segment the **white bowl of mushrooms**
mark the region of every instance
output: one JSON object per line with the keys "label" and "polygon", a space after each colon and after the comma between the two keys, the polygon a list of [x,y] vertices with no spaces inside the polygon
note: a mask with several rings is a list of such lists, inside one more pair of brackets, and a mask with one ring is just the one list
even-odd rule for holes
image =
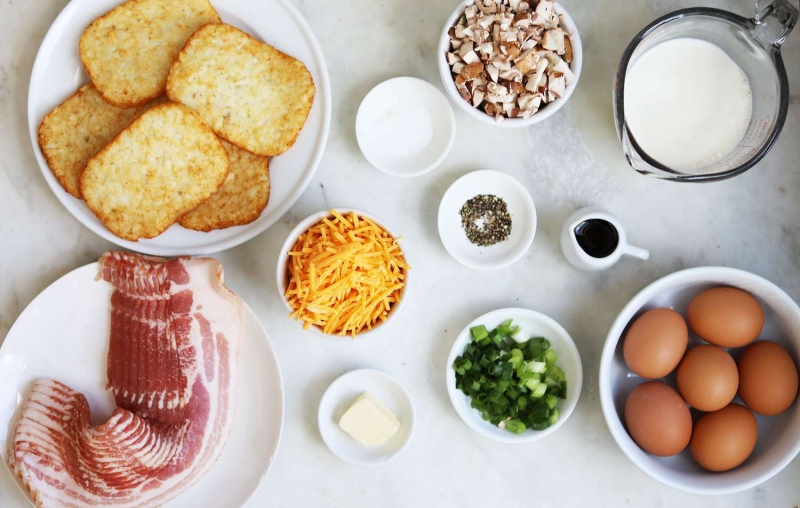
{"label": "white bowl of mushrooms", "polygon": [[442,33],[438,51],[439,68],[445,89],[459,107],[475,118],[483,122],[509,128],[529,126],[547,119],[566,103],[578,83],[582,64],[582,45],[576,25],[561,5],[551,0],[465,0],[455,10],[446,23]]}

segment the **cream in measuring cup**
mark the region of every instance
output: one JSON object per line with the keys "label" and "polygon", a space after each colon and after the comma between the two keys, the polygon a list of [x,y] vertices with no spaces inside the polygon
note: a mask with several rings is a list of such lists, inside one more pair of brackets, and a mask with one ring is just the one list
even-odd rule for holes
{"label": "cream in measuring cup", "polygon": [[737,147],[747,132],[752,115],[752,93],[747,75],[726,52],[711,42],[694,38],[677,38],[657,44],[641,56],[629,69],[626,79],[625,112],[630,130],[642,149],[652,157],[668,167],[687,172],[693,172],[720,161]]}
{"label": "cream in measuring cup", "polygon": [[790,95],[788,78],[781,54],[781,47],[800,16],[790,0],[757,0],[757,15],[749,19],[724,10],[698,7],[679,10],[659,18],[639,32],[624,51],[615,75],[613,101],[615,124],[625,158],[632,168],[641,174],[681,182],[712,182],[736,176],[755,166],[775,144],[786,120]]}

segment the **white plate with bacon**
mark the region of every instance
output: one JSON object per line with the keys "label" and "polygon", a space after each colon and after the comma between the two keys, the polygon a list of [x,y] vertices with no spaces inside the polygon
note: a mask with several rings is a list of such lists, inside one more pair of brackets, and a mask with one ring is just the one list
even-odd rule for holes
{"label": "white plate with bacon", "polygon": [[[263,481],[277,452],[284,416],[283,386],[278,360],[265,331],[253,311],[223,285],[221,265],[214,259],[183,258],[159,265],[155,259],[110,252],[99,261],[70,272],[42,292],[19,317],[0,348],[0,454],[20,487],[22,497],[56,506],[145,506],[227,508],[244,506]],[[57,479],[65,488],[54,488],[46,482],[49,477]],[[135,333],[146,322],[150,333]],[[115,461],[116,470],[109,471],[108,460]],[[70,435],[64,443],[56,440],[65,434]],[[76,467],[77,474],[63,472]]]}

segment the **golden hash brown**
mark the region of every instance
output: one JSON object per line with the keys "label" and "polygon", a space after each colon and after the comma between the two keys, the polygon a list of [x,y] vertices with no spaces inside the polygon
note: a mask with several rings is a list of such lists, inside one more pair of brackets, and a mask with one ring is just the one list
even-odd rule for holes
{"label": "golden hash brown", "polygon": [[69,98],[45,116],[38,130],[38,142],[47,163],[63,188],[73,196],[80,199],[80,177],[90,158],[94,155],[139,116],[152,107],[165,101],[166,97],[162,96],[140,107],[124,109],[110,105],[100,96],[93,84],[89,83],[81,88]]}
{"label": "golden hash brown", "polygon": [[228,154],[219,140],[197,114],[185,106],[174,103],[167,103],[153,108],[141,116],[90,160],[81,177],[81,191],[86,203],[111,232],[123,239],[135,241],[142,238],[153,238],[166,230],[183,215],[207,199],[221,187],[229,170]]}
{"label": "golden hash brown", "polygon": [[202,27],[190,37],[171,68],[167,84],[167,93],[171,100],[183,103],[197,111],[219,136],[244,149],[259,155],[272,156],[281,154],[293,146],[311,110],[315,92],[312,76],[303,63],[229,25],[215,24]]}
{"label": "golden hash brown", "polygon": [[208,0],[129,0],[91,23],[82,34],[79,43],[80,57],[91,79],[104,99],[115,106],[127,108],[141,105],[164,93],[169,68],[186,41],[197,29],[206,24],[222,22]]}
{"label": "golden hash brown", "polygon": [[270,187],[268,158],[255,155],[225,141],[221,142],[228,152],[230,163],[230,170],[222,187],[206,201],[179,219],[179,224],[185,228],[204,232],[247,224],[256,220],[267,205],[270,194]]}

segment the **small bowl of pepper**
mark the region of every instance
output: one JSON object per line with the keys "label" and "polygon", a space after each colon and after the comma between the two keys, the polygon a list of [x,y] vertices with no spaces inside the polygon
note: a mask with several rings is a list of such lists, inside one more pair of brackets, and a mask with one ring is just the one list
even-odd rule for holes
{"label": "small bowl of pepper", "polygon": [[455,181],[445,193],[439,206],[438,225],[440,237],[445,248],[452,257],[465,266],[478,270],[498,270],[508,267],[523,257],[532,244],[537,224],[537,217],[534,203],[529,193],[520,182],[503,172],[491,170],[482,170],[469,173]]}

